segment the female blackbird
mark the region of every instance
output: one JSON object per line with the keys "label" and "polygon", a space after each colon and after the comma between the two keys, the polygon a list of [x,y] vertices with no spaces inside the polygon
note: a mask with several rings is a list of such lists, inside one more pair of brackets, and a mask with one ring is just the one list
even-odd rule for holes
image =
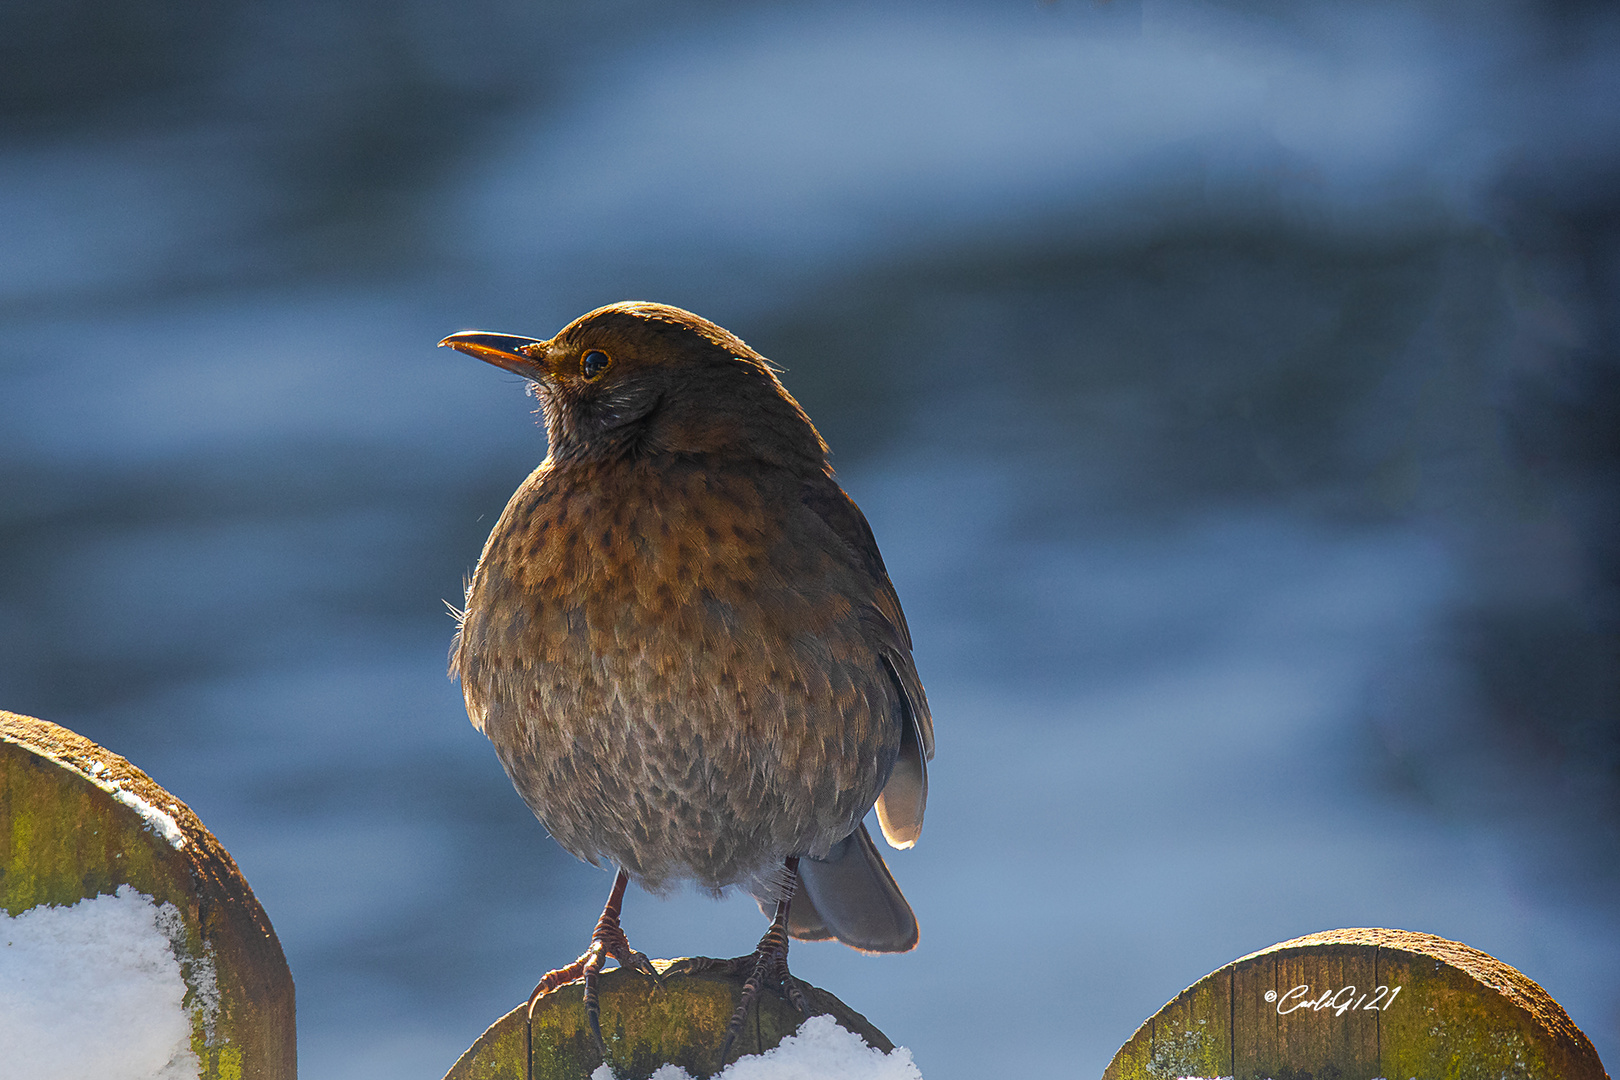
{"label": "female blackbird", "polygon": [[587,953],[544,978],[529,1001],[583,975],[587,1008],[599,1041],[595,978],[607,958],[659,978],[619,928],[619,906],[630,878],[655,893],[682,879],[713,891],[741,885],[775,916],[755,954],[731,961],[687,961],[688,970],[721,967],[750,975],[726,1039],[728,1049],[761,985],[774,982],[803,1010],[806,1002],[786,970],[787,937],[839,940],[864,952],[906,952],[919,940],[916,920],[861,821],[873,804],[890,845],[910,848],[921,830],[934,732],[901,607],[865,518],[835,481],[825,442],[765,359],[723,328],[674,306],[624,301],[581,316],[549,341],[472,331],[440,342],[523,376],[542,405],[550,453],[514,494],[494,528],[469,584],[450,669],[461,681],[470,719],[491,741],[516,789],[559,844],[579,858],[620,868]]}

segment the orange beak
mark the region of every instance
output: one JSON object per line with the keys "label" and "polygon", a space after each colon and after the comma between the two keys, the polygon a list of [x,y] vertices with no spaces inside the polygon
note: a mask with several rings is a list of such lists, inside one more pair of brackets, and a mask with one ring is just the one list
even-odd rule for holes
{"label": "orange beak", "polygon": [[549,374],[544,360],[547,341],[519,336],[479,331],[462,331],[446,337],[437,344],[441,347],[449,347],[513,372],[531,380],[541,380]]}

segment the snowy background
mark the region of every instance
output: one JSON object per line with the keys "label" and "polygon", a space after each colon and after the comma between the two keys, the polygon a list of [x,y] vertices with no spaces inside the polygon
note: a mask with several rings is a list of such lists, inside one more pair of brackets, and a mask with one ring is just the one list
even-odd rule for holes
{"label": "snowy background", "polygon": [[[718,320],[782,365],[874,526],[910,617],[940,739],[928,824],[919,847],[890,860],[924,927],[916,953],[869,959],[829,944],[796,947],[794,969],[864,1012],[937,1080],[1016,1072],[1096,1075],[1141,1021],[1196,978],[1244,953],[1316,929],[1379,924],[1455,937],[1519,967],[1560,1000],[1615,1069],[1620,1040],[1620,15],[1599,3],[845,3],[187,2],[159,5],[24,1],[0,13],[0,705],[68,725],[133,760],[194,807],[234,854],[275,922],[297,981],[304,1076],[438,1078],[478,1033],[585,943],[610,881],[554,847],[517,799],[443,674],[453,600],[505,498],[545,452],[517,379],[431,345],[465,326],[547,336],[585,309],[625,297],[670,301]],[[742,953],[764,929],[751,902],[629,898],[631,941],[654,956]]]}

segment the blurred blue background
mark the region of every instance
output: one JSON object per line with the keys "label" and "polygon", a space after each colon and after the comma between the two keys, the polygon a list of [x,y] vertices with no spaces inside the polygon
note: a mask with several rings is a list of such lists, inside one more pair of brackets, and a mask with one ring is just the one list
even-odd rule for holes
{"label": "blurred blue background", "polygon": [[[1615,1069],[1620,1049],[1620,17],[1612,3],[1394,2],[647,3],[9,0],[0,19],[0,705],[68,725],[130,757],[192,805],[235,855],[277,926],[298,983],[302,1072],[310,1078],[439,1077],[483,1028],[583,945],[610,881],[553,846],[516,797],[444,674],[452,602],[504,500],[545,451],[518,380],[432,344],[466,326],[547,336],[585,309],[625,297],[670,301],[722,322],[774,360],[833,446],[842,479],[870,516],[911,619],[940,739],[929,822],[919,847],[890,859],[924,926],[916,953],[873,960],[829,944],[796,947],[793,964],[911,1048],[929,1080],[1012,1074],[1096,1075],[1142,1020],[1186,985],[1236,956],[1315,929],[1380,924],[1456,937],[1516,965],[1557,996]],[[745,952],[764,927],[751,902],[687,895],[627,902],[631,940],[652,955]]]}

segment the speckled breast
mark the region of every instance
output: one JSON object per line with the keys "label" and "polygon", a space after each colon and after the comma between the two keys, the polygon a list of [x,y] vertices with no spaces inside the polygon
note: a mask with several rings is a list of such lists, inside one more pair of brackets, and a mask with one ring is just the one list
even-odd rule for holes
{"label": "speckled breast", "polygon": [[591,467],[542,467],[515,493],[490,538],[473,581],[457,659],[470,714],[491,739],[514,785],[555,838],[576,856],[620,865],[651,889],[685,877],[711,888],[757,880],[790,854],[822,854],[870,808],[899,751],[898,695],[864,629],[873,587],[863,568],[800,500],[798,482],[757,468],[733,471],[684,459]]}

